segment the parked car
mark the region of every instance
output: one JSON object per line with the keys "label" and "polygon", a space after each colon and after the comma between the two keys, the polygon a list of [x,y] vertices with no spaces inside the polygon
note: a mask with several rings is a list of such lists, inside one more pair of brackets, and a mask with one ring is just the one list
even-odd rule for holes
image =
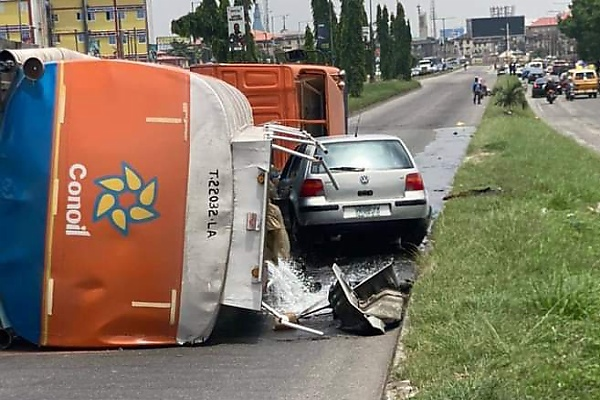
{"label": "parked car", "polygon": [[370,134],[359,136],[335,136],[319,139],[328,152],[326,153],[312,145],[304,144],[297,147],[296,151],[312,157],[322,157],[340,189],[336,190],[323,165],[298,156],[291,156],[281,174],[278,185],[278,202],[282,209],[292,242],[303,246],[325,241],[333,236],[361,234],[381,234],[391,239],[400,239],[404,247],[418,246],[426,236],[431,216],[431,205],[422,177],[409,151],[401,139],[390,135]]}

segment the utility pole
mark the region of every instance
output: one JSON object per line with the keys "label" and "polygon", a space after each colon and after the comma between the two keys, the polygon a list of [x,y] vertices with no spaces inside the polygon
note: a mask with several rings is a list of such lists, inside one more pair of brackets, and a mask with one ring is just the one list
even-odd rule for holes
{"label": "utility pole", "polygon": [[271,17],[273,27],[273,31],[275,29],[274,24],[274,19],[277,18],[281,18],[283,22],[283,27],[281,31],[282,32],[283,32],[287,30],[286,25],[286,21],[289,16],[289,14],[284,14],[286,15],[280,15]]}
{"label": "utility pole", "polygon": [[508,59],[510,52],[510,30],[509,23],[507,20],[506,25],[506,56]]}
{"label": "utility pole", "polygon": [[371,66],[370,69],[370,77],[369,79],[372,84],[375,80],[375,51],[373,29],[373,13],[372,0],[369,0],[369,49]]}
{"label": "utility pole", "polygon": [[266,30],[267,32],[271,32],[270,22],[269,19],[270,21],[269,14],[270,16],[269,2],[268,0],[264,0],[265,14],[265,20]]}
{"label": "utility pole", "polygon": [[454,19],[454,17],[441,17],[439,18],[435,18],[435,20],[439,20],[442,21],[442,54],[444,59],[445,59],[447,55],[446,40],[446,20]]}
{"label": "utility pole", "polygon": [[433,38],[437,38],[437,33],[438,35],[436,24],[437,19],[436,12],[435,0],[431,0],[431,4],[430,5],[431,9],[430,11],[432,23],[432,33]]}
{"label": "utility pole", "polygon": [[[122,58],[122,44],[120,30],[120,18],[118,10],[117,0],[113,0],[113,10],[115,22],[115,26],[116,48],[116,58]],[[83,18],[87,18],[86,14]]]}

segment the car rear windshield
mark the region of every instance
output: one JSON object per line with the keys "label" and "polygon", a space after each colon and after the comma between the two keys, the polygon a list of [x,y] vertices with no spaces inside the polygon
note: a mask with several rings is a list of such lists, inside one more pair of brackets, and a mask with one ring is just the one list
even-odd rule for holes
{"label": "car rear windshield", "polygon": [[[364,141],[341,142],[326,144],[328,154],[323,154],[321,150],[317,151],[316,155],[322,157],[330,169],[334,172],[342,170],[362,169],[367,170],[376,170],[405,169],[414,167],[406,151],[399,141],[395,140],[370,140]],[[311,173],[324,173],[325,171],[321,164],[313,163],[311,169]]]}

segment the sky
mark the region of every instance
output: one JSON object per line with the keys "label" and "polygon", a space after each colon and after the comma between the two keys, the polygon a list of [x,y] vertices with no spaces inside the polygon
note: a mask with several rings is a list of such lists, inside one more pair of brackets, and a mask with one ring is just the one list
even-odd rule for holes
{"label": "sky", "polygon": [[[569,2],[556,0],[514,0],[505,2],[492,0],[436,0],[436,14],[438,18],[445,18],[446,28],[465,27],[465,19],[477,17],[488,17],[490,6],[516,5],[516,15],[525,15],[527,23],[537,18],[556,15],[558,11],[566,10]],[[148,0],[150,8],[150,28],[152,37],[170,35],[170,21],[190,12],[193,3],[189,0]],[[282,16],[286,15],[286,28],[297,32],[299,25],[302,30],[311,18],[310,0],[268,0],[270,10],[274,20],[274,28],[278,31],[283,28],[283,20]],[[402,3],[410,20],[414,35],[416,35],[417,27],[417,5],[421,5],[424,11],[429,14],[431,0],[403,0]],[[377,4],[385,5],[390,9],[395,10],[396,0],[372,0],[374,20]],[[264,17],[264,0],[259,0]],[[437,30],[441,29],[442,22],[441,20],[437,22]],[[368,14],[369,0],[365,0]],[[340,4],[340,0],[334,0],[334,4]],[[194,5],[198,5],[198,1],[194,1]]]}

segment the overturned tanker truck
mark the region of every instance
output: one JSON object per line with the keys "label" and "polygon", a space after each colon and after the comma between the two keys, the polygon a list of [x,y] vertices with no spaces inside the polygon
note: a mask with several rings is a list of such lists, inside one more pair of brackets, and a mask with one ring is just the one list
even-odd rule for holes
{"label": "overturned tanker truck", "polygon": [[101,348],[202,343],[209,338],[222,305],[257,311],[266,308],[263,302],[266,274],[264,263],[266,209],[268,201],[268,177],[272,150],[287,151],[272,144],[273,136],[282,131],[302,141],[319,143],[301,131],[276,126],[254,127],[250,105],[241,92],[221,80],[170,67],[117,60],[101,60],[58,48],[0,52],[1,75],[10,77],[12,83],[2,97],[0,138],[0,346],[6,348],[16,336],[38,346],[65,348]]}

